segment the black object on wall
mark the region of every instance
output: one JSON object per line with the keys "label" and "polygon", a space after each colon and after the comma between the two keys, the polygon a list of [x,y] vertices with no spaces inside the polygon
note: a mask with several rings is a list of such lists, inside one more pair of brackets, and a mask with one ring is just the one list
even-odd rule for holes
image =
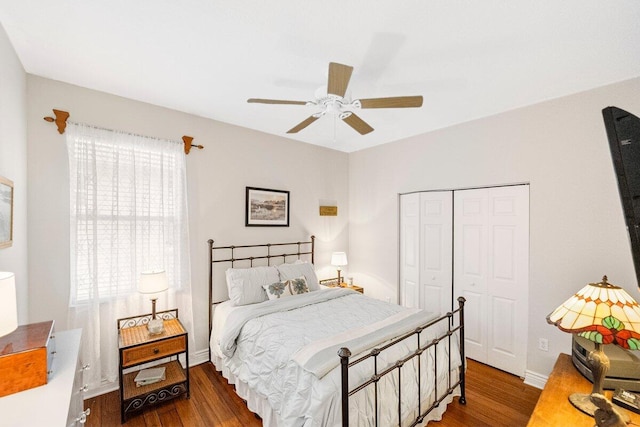
{"label": "black object on wall", "polygon": [[615,171],[620,195],[630,240],[633,260],[639,288],[640,286],[640,118],[619,108],[611,106],[602,110],[606,130]]}

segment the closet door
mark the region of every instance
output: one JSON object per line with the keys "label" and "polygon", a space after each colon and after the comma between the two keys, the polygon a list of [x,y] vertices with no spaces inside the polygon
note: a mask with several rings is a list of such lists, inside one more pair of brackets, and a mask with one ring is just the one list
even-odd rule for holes
{"label": "closet door", "polygon": [[454,296],[462,295],[468,300],[465,309],[465,323],[466,353],[468,357],[523,377],[526,367],[526,346],[528,311],[529,202],[529,187],[517,186],[455,191],[454,199]]}
{"label": "closet door", "polygon": [[453,276],[452,265],[453,194],[450,190],[442,192],[426,192],[420,193],[420,292],[421,301],[420,308],[442,314],[452,310],[452,280]]}
{"label": "closet door", "polygon": [[411,308],[418,308],[420,303],[419,287],[420,273],[419,265],[420,235],[420,193],[400,195],[400,305]]}
{"label": "closet door", "polygon": [[455,297],[462,296],[466,299],[465,308],[465,352],[467,357],[487,364],[487,338],[486,263],[487,232],[486,228],[487,206],[486,189],[455,191],[454,198],[454,293]]}
{"label": "closet door", "polygon": [[426,192],[401,195],[400,248],[400,302],[402,306],[419,308],[442,314],[452,310],[452,211],[453,195],[451,191],[442,192]]}

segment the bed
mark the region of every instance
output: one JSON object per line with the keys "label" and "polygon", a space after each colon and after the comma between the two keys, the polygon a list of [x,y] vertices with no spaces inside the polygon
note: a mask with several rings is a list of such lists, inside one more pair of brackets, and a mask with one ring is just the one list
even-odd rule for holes
{"label": "bed", "polygon": [[[464,298],[458,298],[458,308],[442,316],[377,300],[348,289],[320,287],[313,267],[315,243],[313,235],[309,241],[259,245],[217,246],[209,239],[210,259],[209,286],[210,318],[210,360],[247,403],[248,408],[262,418],[267,427],[309,426],[413,426],[439,419],[455,396],[465,404],[464,349]],[[221,285],[214,288],[216,264],[226,264],[224,301],[214,298]]]}

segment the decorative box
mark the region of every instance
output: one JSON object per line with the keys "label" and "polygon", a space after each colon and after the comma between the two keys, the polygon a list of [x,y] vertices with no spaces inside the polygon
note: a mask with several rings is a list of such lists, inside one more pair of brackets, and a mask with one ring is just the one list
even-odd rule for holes
{"label": "decorative box", "polygon": [[0,397],[15,393],[46,384],[49,376],[52,371],[52,366],[55,353],[54,326],[54,321],[36,323],[20,326],[12,333],[0,338]]}

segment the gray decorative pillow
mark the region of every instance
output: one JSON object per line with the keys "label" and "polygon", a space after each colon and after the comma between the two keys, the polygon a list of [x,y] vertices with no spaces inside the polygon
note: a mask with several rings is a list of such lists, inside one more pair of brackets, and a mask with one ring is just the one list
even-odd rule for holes
{"label": "gray decorative pillow", "polygon": [[270,300],[277,299],[294,295],[297,295],[310,292],[305,276],[300,276],[300,277],[264,285],[263,286]]}
{"label": "gray decorative pillow", "polygon": [[226,271],[226,275],[229,298],[235,306],[245,305],[259,303],[267,300],[267,296],[265,293],[263,286],[280,280],[278,270],[273,266],[261,266],[257,267],[239,269],[231,268]]}
{"label": "gray decorative pillow", "polygon": [[295,263],[289,264],[283,264],[276,266],[280,276],[280,280],[290,280],[301,276],[305,276],[309,290],[312,292],[320,289],[318,280],[314,268],[313,264],[302,261],[296,261]]}

